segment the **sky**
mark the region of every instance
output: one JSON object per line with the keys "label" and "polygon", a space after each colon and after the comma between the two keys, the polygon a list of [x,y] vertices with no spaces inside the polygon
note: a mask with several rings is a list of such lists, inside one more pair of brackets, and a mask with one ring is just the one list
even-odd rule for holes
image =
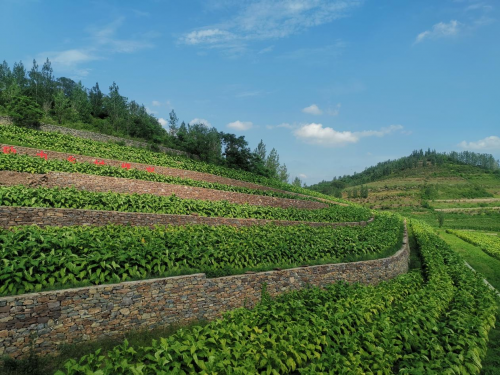
{"label": "sky", "polygon": [[47,57],[51,60],[55,75],[79,80],[90,89],[97,81],[104,92],[115,80],[123,96],[144,104],[164,125],[172,108],[184,122],[202,122],[221,131],[244,135],[252,150],[263,139],[268,151],[275,147],[293,179],[297,175],[308,185],[337,176],[361,171],[378,162],[408,155],[415,149],[435,149],[441,152],[469,150],[500,156],[500,1],[496,0],[189,0],[98,1],[31,0],[0,0],[0,59],[12,64],[21,60],[29,71],[34,58],[41,64]]}

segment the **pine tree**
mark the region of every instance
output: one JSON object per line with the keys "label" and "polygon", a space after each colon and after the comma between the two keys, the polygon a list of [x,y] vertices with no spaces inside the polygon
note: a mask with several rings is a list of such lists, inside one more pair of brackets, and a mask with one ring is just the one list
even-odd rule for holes
{"label": "pine tree", "polygon": [[279,171],[280,165],[279,160],[279,156],[276,150],[273,148],[269,154],[266,159],[265,165],[267,169],[269,169],[272,178],[279,178]]}
{"label": "pine tree", "polygon": [[292,183],[293,186],[300,187],[302,186],[302,183],[299,177],[295,177]]}

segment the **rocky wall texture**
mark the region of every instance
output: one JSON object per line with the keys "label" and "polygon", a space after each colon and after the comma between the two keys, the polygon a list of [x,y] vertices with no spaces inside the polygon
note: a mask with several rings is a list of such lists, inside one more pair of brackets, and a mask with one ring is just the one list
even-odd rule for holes
{"label": "rocky wall texture", "polygon": [[[256,184],[205,173],[180,169],[159,166],[155,166],[155,173],[161,174],[166,176],[170,176],[182,178],[186,178],[199,181],[218,183],[226,185],[243,187],[260,190],[267,190],[291,194],[295,194],[292,193]],[[106,165],[117,167],[120,167],[124,161],[131,165],[129,167],[136,169],[146,171],[151,165],[147,164],[130,162],[125,160],[121,161],[103,158],[98,158],[90,156],[78,155],[67,153],[52,151],[48,150],[44,150],[49,159],[66,160],[70,156],[75,156],[77,162],[83,162],[94,163],[95,160],[104,161]],[[24,155],[36,156],[40,149],[18,146],[14,146],[18,154]],[[8,145],[6,144],[0,144],[0,148]]]}
{"label": "rocky wall texture", "polygon": [[323,286],[339,281],[375,284],[407,272],[410,253],[406,231],[404,244],[398,252],[390,257],[376,260],[305,267],[208,279],[202,274],[121,283],[20,295],[0,298],[0,354],[18,358],[28,353],[32,341],[37,353],[54,353],[60,344],[79,342],[123,334],[129,330],[144,329],[174,323],[184,323],[198,319],[211,319],[220,317],[222,313],[232,309],[245,306],[250,307],[259,301],[263,283],[267,283],[267,290],[272,295],[302,288],[308,285]]}
{"label": "rocky wall texture", "polygon": [[110,192],[136,194],[153,194],[161,196],[169,196],[174,194],[180,198],[214,201],[220,201],[224,200],[232,203],[285,208],[317,209],[329,207],[327,204],[319,202],[248,194],[226,191],[149,181],[102,176],[62,172],[50,172],[46,174],[33,174],[22,172],[0,171],[0,184],[5,186],[22,185],[33,187],[73,187],[77,189],[95,192]]}
{"label": "rocky wall texture", "polygon": [[367,221],[353,222],[339,222],[335,223],[325,222],[314,222],[235,218],[213,217],[206,217],[195,215],[177,215],[124,212],[97,210],[46,208],[0,206],[0,227],[7,228],[23,225],[54,226],[61,226],[84,225],[101,226],[109,224],[138,226],[171,225],[197,225],[201,224],[214,226],[225,225],[240,227],[271,224],[283,226],[304,225],[315,227],[365,226],[374,219],[372,218]]}

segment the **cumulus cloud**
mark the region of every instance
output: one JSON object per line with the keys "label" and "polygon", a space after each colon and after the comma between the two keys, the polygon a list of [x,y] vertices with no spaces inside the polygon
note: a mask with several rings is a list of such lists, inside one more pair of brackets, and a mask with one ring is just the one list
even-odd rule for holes
{"label": "cumulus cloud", "polygon": [[227,123],[227,127],[234,130],[243,131],[251,129],[253,127],[253,123],[251,122],[244,122],[237,120],[239,121],[232,122],[228,124]]}
{"label": "cumulus cloud", "polygon": [[163,127],[167,127],[168,121],[163,118],[159,118],[158,121],[161,125]]}
{"label": "cumulus cloud", "polygon": [[315,104],[313,104],[308,107],[302,109],[302,112],[309,114],[316,115],[320,115],[323,113],[321,109]]}
{"label": "cumulus cloud", "polygon": [[473,150],[500,150],[500,137],[496,136],[490,136],[475,142],[470,142],[462,141],[458,146],[464,149]]}
{"label": "cumulus cloud", "polygon": [[359,132],[343,131],[338,131],[329,127],[325,127],[321,124],[312,123],[310,124],[304,125],[297,129],[293,133],[296,138],[310,144],[314,144],[331,147],[340,146],[357,143],[362,137],[381,137],[399,130],[403,129],[403,126],[399,125],[392,125],[388,127],[384,127],[377,131],[363,131]]}
{"label": "cumulus cloud", "polygon": [[189,125],[200,124],[201,124],[207,127],[208,128],[212,127],[211,123],[208,120],[200,118],[193,118],[189,123]]}
{"label": "cumulus cloud", "polygon": [[456,20],[452,20],[448,23],[441,22],[434,25],[431,30],[428,30],[421,33],[416,37],[415,44],[420,43],[427,39],[435,39],[448,37],[452,37],[458,35],[462,26],[463,25]]}

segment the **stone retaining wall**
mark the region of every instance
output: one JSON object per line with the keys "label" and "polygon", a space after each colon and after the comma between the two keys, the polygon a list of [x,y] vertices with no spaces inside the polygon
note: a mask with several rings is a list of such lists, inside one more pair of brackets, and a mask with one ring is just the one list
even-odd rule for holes
{"label": "stone retaining wall", "polygon": [[326,208],[327,204],[315,201],[300,200],[248,194],[203,188],[141,180],[63,172],[50,172],[46,174],[34,174],[22,172],[0,171],[0,185],[11,186],[20,184],[33,187],[73,187],[77,189],[95,192],[110,192],[136,194],[152,194],[160,196],[169,196],[173,194],[181,198],[214,201],[220,201],[224,200],[232,203],[285,208],[315,209]]}
{"label": "stone retaining wall", "polygon": [[[161,166],[154,166],[155,170],[154,172],[162,175],[182,178],[186,178],[199,181],[215,183],[259,190],[279,192],[284,194],[295,195],[304,197],[305,195],[286,191],[248,182],[233,179],[206,173]],[[92,156],[76,155],[75,154],[44,150],[49,159],[66,160],[70,156],[76,156],[76,161],[93,163],[95,160],[104,161],[106,165],[120,167],[124,161],[112,160],[114,159],[97,158]],[[18,146],[14,146],[18,154],[25,155],[36,156],[40,149]],[[145,171],[152,166],[148,164],[129,162],[131,168]],[[348,204],[327,200],[320,198],[315,199],[327,202],[331,204],[347,205]],[[12,146],[0,143],[0,148],[4,146]]]}
{"label": "stone retaining wall", "polygon": [[[49,124],[41,123],[37,130],[52,132],[60,132],[60,133],[86,139],[103,142],[122,142],[127,146],[150,149],[150,144],[141,141],[118,137],[90,131],[80,130]],[[165,147],[166,146],[156,145],[159,151],[164,153],[194,158],[199,159],[197,155],[192,155],[186,152]],[[13,125],[11,118],[4,116],[0,116],[0,125]]]}
{"label": "stone retaining wall", "polygon": [[0,227],[6,228],[23,225],[54,226],[88,225],[99,226],[110,224],[139,226],[170,225],[177,225],[200,224],[215,226],[220,225],[226,225],[238,227],[257,225],[273,224],[282,226],[305,225],[316,227],[365,226],[374,219],[372,218],[366,221],[354,222],[340,222],[334,223],[275,220],[210,217],[187,215],[157,214],[77,209],[44,208],[0,206]]}
{"label": "stone retaining wall", "polygon": [[16,358],[28,354],[31,338],[37,353],[54,353],[60,344],[78,342],[123,334],[130,330],[150,328],[167,324],[188,322],[197,319],[212,319],[220,316],[223,312],[246,305],[253,306],[260,298],[262,285],[266,282],[268,292],[272,295],[301,288],[307,285],[324,286],[337,281],[358,282],[366,284],[376,284],[381,281],[390,279],[407,272],[410,253],[406,231],[404,243],[401,249],[391,257],[370,261],[314,266],[209,279],[203,274],[148,280],[20,295],[0,298],[0,354]]}

